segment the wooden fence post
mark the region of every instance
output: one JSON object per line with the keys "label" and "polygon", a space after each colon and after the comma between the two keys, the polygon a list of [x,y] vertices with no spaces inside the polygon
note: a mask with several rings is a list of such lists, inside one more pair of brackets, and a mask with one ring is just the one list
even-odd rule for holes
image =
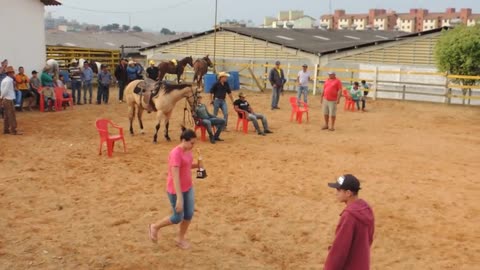
{"label": "wooden fence post", "polygon": [[444,94],[445,96],[444,103],[449,104],[450,104],[451,100],[451,96],[450,98],[451,93],[451,89],[449,89],[448,84],[449,86],[448,73],[447,71],[444,76],[445,76],[445,89]]}
{"label": "wooden fence post", "polygon": [[315,71],[314,76],[313,91],[313,95],[316,95],[317,85],[318,81],[318,77],[319,65],[317,64],[315,64],[314,73]]}
{"label": "wooden fence post", "polygon": [[375,69],[374,87],[375,91],[374,90],[373,100],[376,100],[377,99],[378,85],[378,66],[376,66]]}

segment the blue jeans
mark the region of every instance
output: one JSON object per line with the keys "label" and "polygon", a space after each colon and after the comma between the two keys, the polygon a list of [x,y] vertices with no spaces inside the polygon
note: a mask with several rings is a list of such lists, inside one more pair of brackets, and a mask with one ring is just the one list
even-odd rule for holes
{"label": "blue jeans", "polygon": [[81,97],[81,88],[82,84],[81,81],[77,80],[73,80],[71,81],[72,89],[72,97],[74,102],[76,101],[77,104],[80,103]]}
{"label": "blue jeans", "polygon": [[273,109],[278,107],[278,105],[281,93],[283,89],[283,87],[279,86],[275,87],[273,87],[272,92],[272,97],[271,108]]}
{"label": "blue jeans", "polygon": [[97,97],[97,104],[101,104],[102,100],[106,105],[108,103],[109,95],[109,87],[108,85],[106,86],[99,84],[98,88]]}
{"label": "blue jeans", "polygon": [[[225,126],[225,121],[224,119],[216,118],[210,118],[208,119],[202,119],[202,125],[205,126],[210,137],[219,138],[220,135]],[[215,134],[213,134],[212,129],[212,125],[216,127],[216,131]]]}
{"label": "blue jeans", "polygon": [[352,99],[356,104],[358,110],[360,110],[360,103],[361,99]]}
{"label": "blue jeans", "polygon": [[93,89],[92,85],[92,81],[84,81],[83,84],[84,104],[85,103],[87,102],[87,89],[89,94],[89,100],[91,104],[92,98],[92,93]]}
{"label": "blue jeans", "polygon": [[167,194],[171,204],[173,212],[172,217],[171,215],[170,220],[173,224],[177,224],[185,220],[189,221],[193,218],[194,212],[194,189],[192,186],[188,191],[184,192],[182,192],[183,196],[183,211],[178,213],[177,213],[175,208],[176,206],[176,202],[177,198],[176,194],[171,194],[167,192]]}
{"label": "blue jeans", "polygon": [[297,100],[300,101],[301,99],[302,93],[304,98],[304,100],[303,98],[304,102],[304,103],[308,103],[307,100],[308,90],[308,86],[299,86],[297,92]]}
{"label": "blue jeans", "polygon": [[228,124],[228,108],[226,100],[222,99],[215,98],[214,103],[214,108],[213,113],[216,117],[218,114],[219,107],[221,109],[224,116],[225,124],[225,128]]}
{"label": "blue jeans", "polygon": [[268,125],[266,117],[264,115],[255,113],[249,113],[247,117],[250,122],[251,120],[253,124],[258,134],[259,133],[261,132],[257,119],[261,119],[264,130],[268,130]]}

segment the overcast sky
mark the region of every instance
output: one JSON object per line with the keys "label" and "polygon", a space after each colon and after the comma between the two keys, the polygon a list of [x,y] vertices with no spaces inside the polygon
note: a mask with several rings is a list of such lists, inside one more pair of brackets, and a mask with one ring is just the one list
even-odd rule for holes
{"label": "overcast sky", "polygon": [[[215,13],[215,0],[87,0],[59,0],[65,5],[58,7],[48,7],[46,11],[51,11],[54,17],[64,16],[69,19],[75,19],[79,21],[103,25],[111,23],[129,24],[129,17],[132,25],[138,25],[144,28],[158,31],[163,27],[176,31],[202,31],[210,29],[214,25]],[[280,10],[304,10],[305,14],[317,18],[324,14],[329,13],[329,0],[218,0],[218,20],[221,21],[226,19],[251,20],[257,25],[262,24],[264,16],[276,16]],[[472,8],[474,13],[480,13],[480,0],[331,0],[332,9],[343,9],[351,13],[366,13],[369,8],[379,8],[396,10],[398,12],[408,12],[409,8],[423,8],[438,12],[443,11],[448,7],[454,7],[458,9],[468,7]]]}

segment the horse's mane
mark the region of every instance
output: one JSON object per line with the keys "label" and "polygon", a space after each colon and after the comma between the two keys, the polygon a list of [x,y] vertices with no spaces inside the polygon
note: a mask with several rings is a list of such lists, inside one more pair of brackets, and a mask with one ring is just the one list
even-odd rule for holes
{"label": "horse's mane", "polygon": [[155,88],[158,89],[162,89],[164,90],[166,94],[168,94],[175,90],[179,90],[183,89],[187,87],[192,87],[192,85],[190,84],[167,84],[162,82],[158,82]]}

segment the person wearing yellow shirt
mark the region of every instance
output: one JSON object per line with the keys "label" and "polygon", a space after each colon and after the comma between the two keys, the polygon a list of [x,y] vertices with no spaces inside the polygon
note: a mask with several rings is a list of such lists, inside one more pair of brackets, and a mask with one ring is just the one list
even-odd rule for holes
{"label": "person wearing yellow shirt", "polygon": [[[22,102],[21,100],[22,105],[25,100],[28,100],[28,107],[31,112],[32,108],[31,107],[34,102],[34,98],[35,98],[29,86],[29,79],[27,75],[25,75],[23,67],[19,67],[19,73],[15,76],[15,80],[17,85],[17,89],[21,91],[22,97]],[[20,106],[20,110],[22,110],[22,106]]]}

